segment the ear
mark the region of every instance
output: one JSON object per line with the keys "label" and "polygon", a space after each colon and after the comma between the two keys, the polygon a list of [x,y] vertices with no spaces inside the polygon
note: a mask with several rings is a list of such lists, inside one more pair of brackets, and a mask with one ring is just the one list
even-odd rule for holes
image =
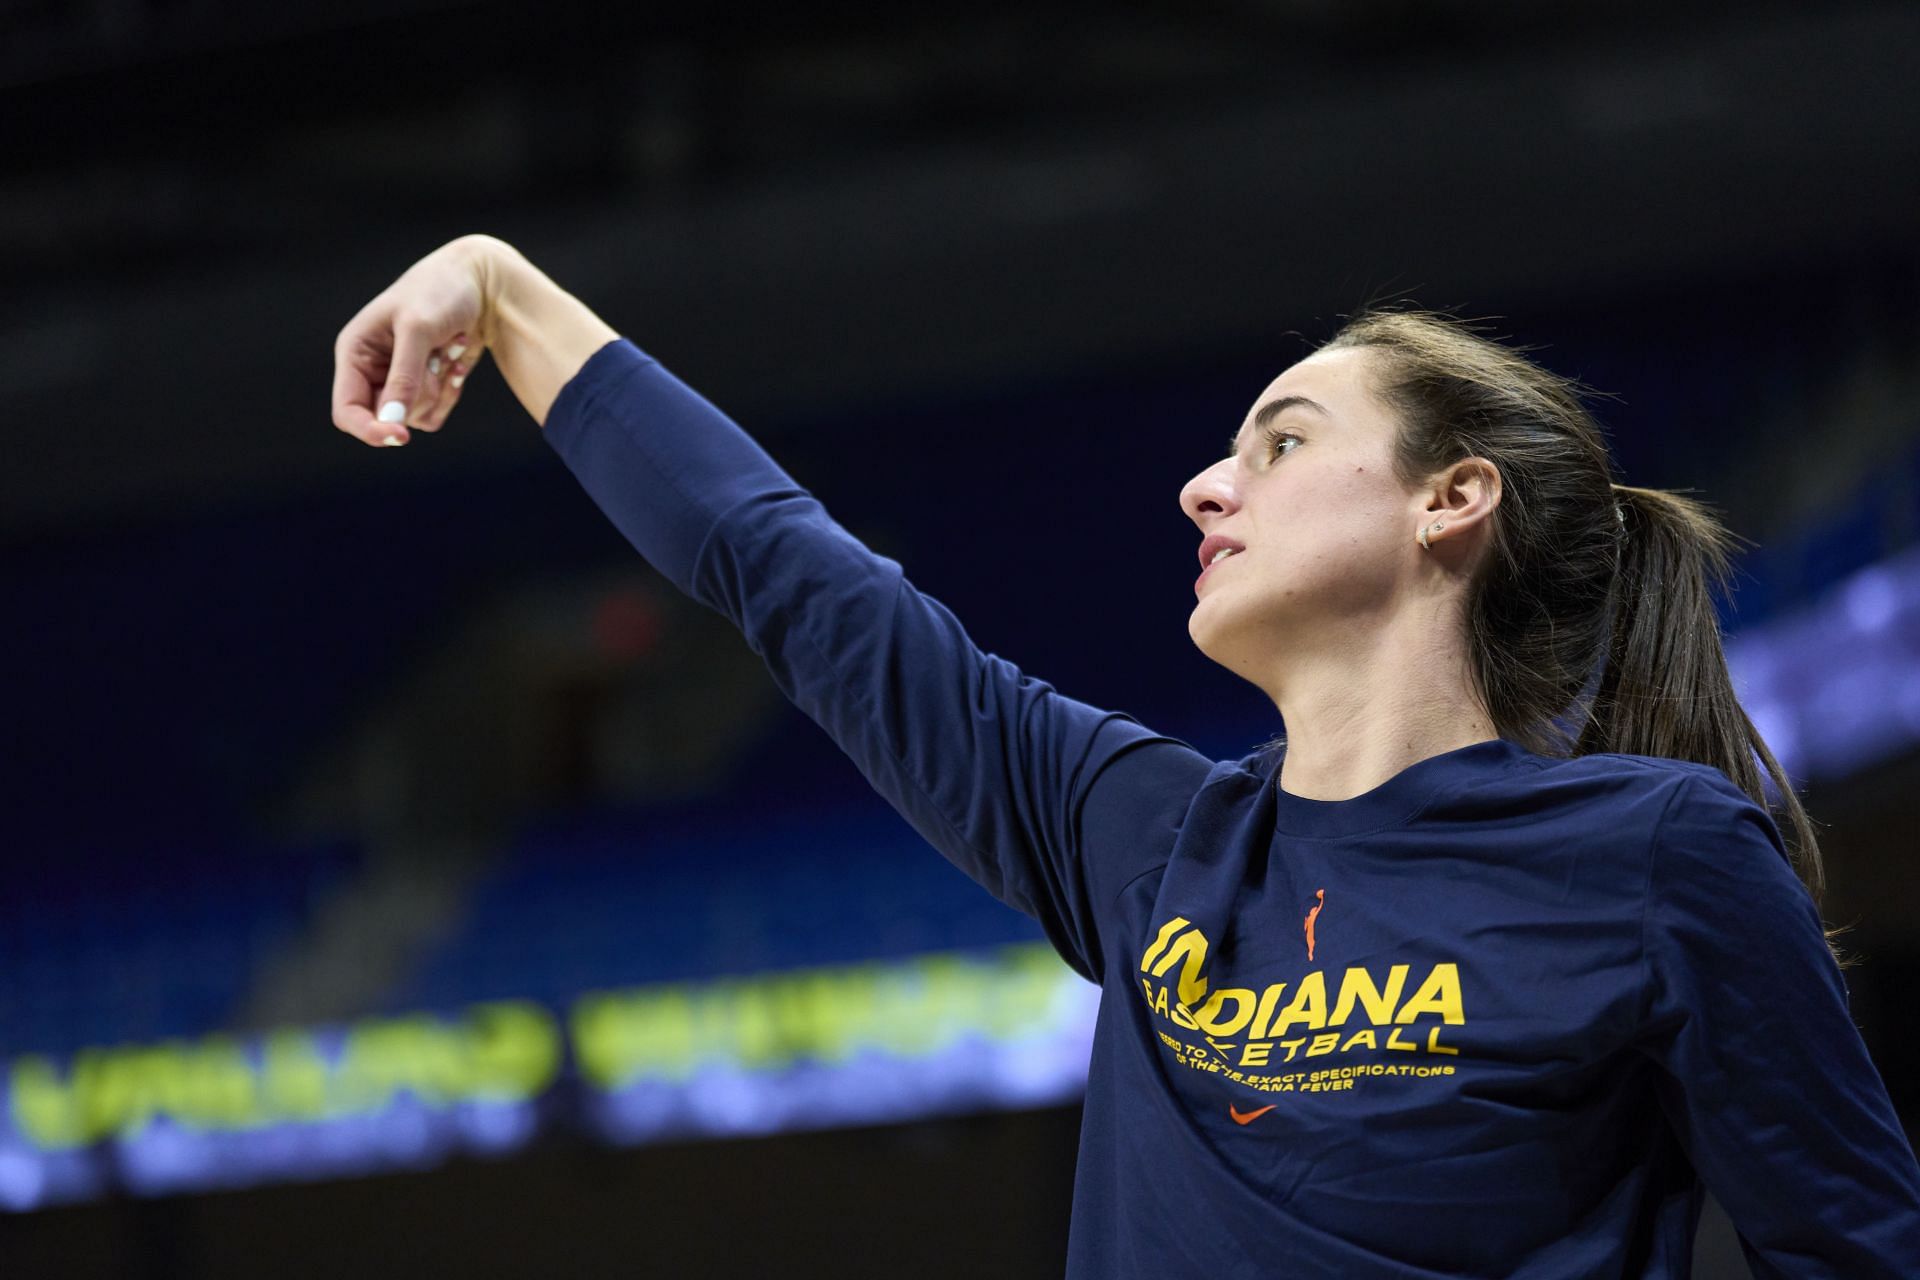
{"label": "ear", "polygon": [[1436,473],[1422,493],[1426,502],[1421,512],[1423,527],[1438,523],[1444,527],[1430,534],[1430,544],[1436,545],[1444,540],[1466,536],[1488,521],[1501,500],[1502,482],[1498,468],[1485,457],[1473,456],[1459,461]]}

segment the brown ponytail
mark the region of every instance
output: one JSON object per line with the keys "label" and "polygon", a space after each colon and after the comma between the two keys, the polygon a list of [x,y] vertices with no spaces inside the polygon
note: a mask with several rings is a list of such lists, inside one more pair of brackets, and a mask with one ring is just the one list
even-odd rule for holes
{"label": "brown ponytail", "polygon": [[[1728,588],[1734,537],[1705,504],[1674,492],[1617,485],[1601,428],[1581,403],[1582,386],[1536,365],[1520,351],[1478,334],[1472,324],[1430,310],[1375,308],[1348,321],[1325,346],[1374,348],[1382,357],[1374,391],[1401,419],[1393,459],[1398,478],[1409,486],[1466,457],[1486,457],[1502,474],[1502,499],[1493,516],[1490,552],[1468,589],[1466,612],[1471,670],[1498,733],[1542,754],[1569,756],[1610,752],[1673,758],[1715,766],[1776,819],[1796,871],[1818,909],[1826,890],[1823,859],[1813,826],[1789,780],[1734,694],[1713,597]],[[1828,946],[1843,969],[1854,962],[1833,943],[1841,929],[1826,929]],[[1779,793],[1776,805],[1765,792],[1762,769]]]}

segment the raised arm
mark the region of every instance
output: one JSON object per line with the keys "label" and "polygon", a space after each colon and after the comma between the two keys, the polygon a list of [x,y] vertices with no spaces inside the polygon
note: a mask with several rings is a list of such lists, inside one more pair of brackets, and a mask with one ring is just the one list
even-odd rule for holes
{"label": "raised arm", "polygon": [[[973,644],[951,612],[908,582],[898,562],[876,554],[849,534],[742,429],[512,251],[471,237],[437,252],[449,255],[423,276],[395,282],[405,296],[450,273],[472,279],[477,300],[420,320],[408,350],[426,353],[464,331],[493,351],[513,391],[600,508],[644,557],[681,589],[733,621],[789,698],[825,729],[883,796],[936,848],[996,896],[1037,919],[1069,963],[1097,982],[1102,965],[1101,915],[1121,885],[1165,859],[1189,800],[1213,764],[1183,743],[1152,733],[1128,716],[1078,703]],[[339,386],[357,386],[350,374],[336,376],[336,423],[370,437],[384,425],[340,408]],[[419,416],[423,429],[435,429],[451,406],[426,376],[422,396],[440,394]],[[408,315],[406,296],[369,305],[355,321],[363,330],[385,311]],[[359,408],[386,401],[369,370]],[[336,352],[365,348],[365,336],[346,332]]]}

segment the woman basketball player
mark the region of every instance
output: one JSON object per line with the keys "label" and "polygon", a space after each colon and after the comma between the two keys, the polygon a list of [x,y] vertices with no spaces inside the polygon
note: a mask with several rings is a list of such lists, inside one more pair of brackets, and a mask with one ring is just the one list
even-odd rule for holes
{"label": "woman basketball player", "polygon": [[[1363,314],[1264,389],[1222,457],[1188,480],[1178,496],[1200,539],[1190,636],[1205,654],[1262,689],[1285,720],[1285,740],[1220,763],[1121,714],[1079,703],[973,644],[952,614],[842,528],[743,431],[503,242],[469,235],[428,254],[364,307],[338,335],[332,405],[335,426],[373,447],[441,428],[484,354],[605,514],[660,573],[738,626],[779,683],[926,839],[993,894],[1037,919],[1066,962],[1103,991],[1085,1100],[1068,1269],[1078,1278],[1686,1277],[1705,1188],[1725,1205],[1757,1276],[1898,1280],[1920,1276],[1920,1169],[1850,1015],[1842,970],[1820,915],[1821,863],[1814,833],[1784,775],[1732,694],[1709,584],[1724,581],[1728,537],[1702,506],[1675,494],[1615,485],[1603,439],[1569,383],[1459,323],[1415,310]],[[1786,836],[1768,808],[1762,769],[1780,794]]]}

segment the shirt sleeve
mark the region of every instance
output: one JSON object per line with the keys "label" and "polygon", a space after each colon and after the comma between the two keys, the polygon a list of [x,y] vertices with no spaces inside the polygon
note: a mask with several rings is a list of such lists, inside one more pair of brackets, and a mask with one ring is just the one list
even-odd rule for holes
{"label": "shirt sleeve", "polygon": [[546,439],[629,543],[677,587],[735,623],[785,695],[823,727],[875,787],[929,843],[996,897],[1036,919],[1069,965],[1094,982],[1103,968],[1099,918],[1117,888],[1166,857],[1179,818],[1213,763],[1183,742],[1154,733],[1125,713],[1101,710],[1070,698],[973,644],[951,611],[910,584],[898,563],[871,550],[848,533],[739,426],[622,336],[601,347],[560,391],[545,422]]}
{"label": "shirt sleeve", "polygon": [[1842,973],[1827,946],[1818,909],[1790,864],[1774,820],[1722,773],[1689,772],[1671,800],[1654,846],[1644,921],[1649,1000],[1642,1047],[1662,1069],[1657,1083],[1662,1107],[1707,1186],[1728,1212],[1756,1280],[1784,1277],[1828,1280],[1900,1280],[1920,1276],[1920,1167],[1850,1012]]}

